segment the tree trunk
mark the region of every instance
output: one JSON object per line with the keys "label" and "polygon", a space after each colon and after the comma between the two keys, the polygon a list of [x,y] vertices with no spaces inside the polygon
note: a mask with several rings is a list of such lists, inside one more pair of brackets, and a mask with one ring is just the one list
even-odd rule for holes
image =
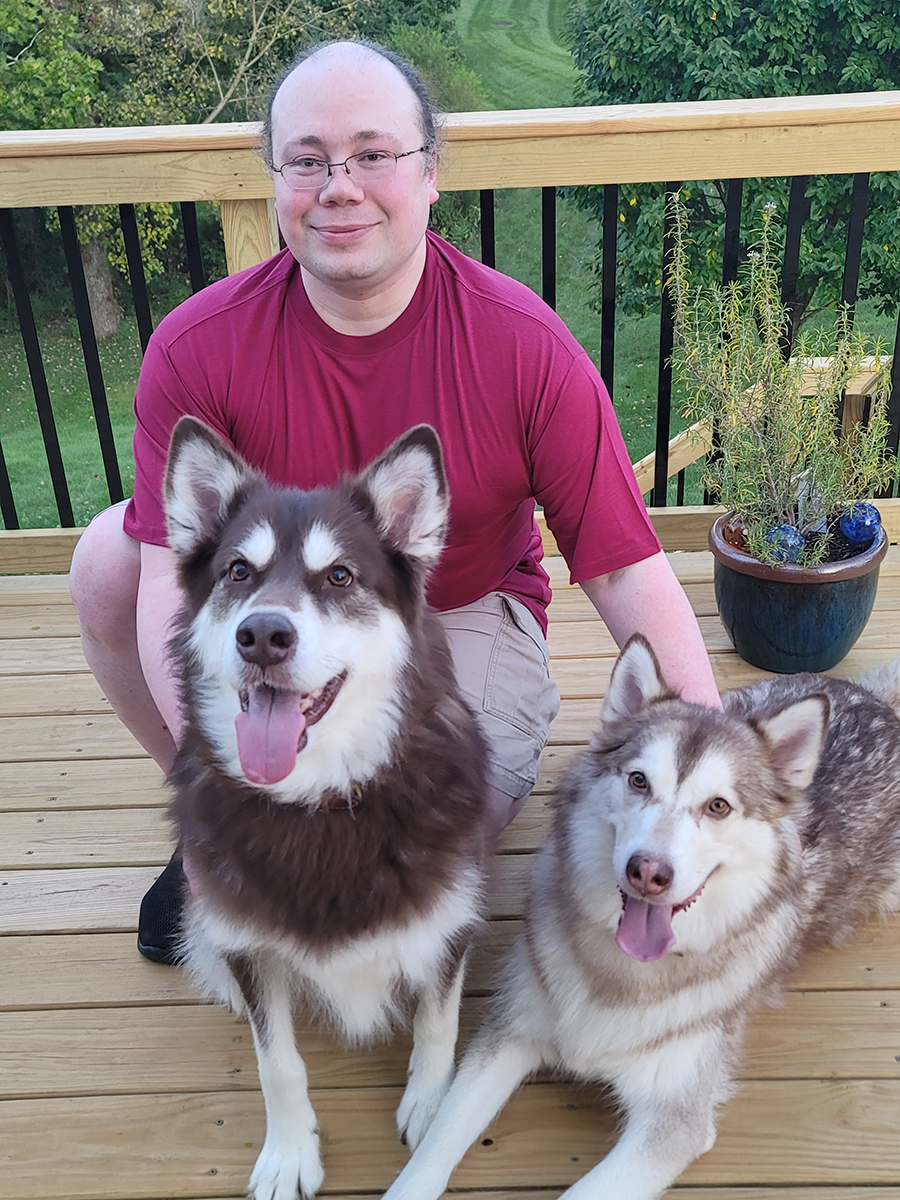
{"label": "tree trunk", "polygon": [[98,338],[112,338],[117,333],[122,314],[116,293],[114,278],[105,247],[96,239],[91,239],[82,248],[81,253],[94,329]]}

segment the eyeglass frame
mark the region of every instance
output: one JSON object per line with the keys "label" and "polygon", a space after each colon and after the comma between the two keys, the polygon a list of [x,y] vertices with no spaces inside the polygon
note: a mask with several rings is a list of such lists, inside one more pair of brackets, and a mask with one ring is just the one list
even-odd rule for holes
{"label": "eyeglass frame", "polygon": [[[334,175],[337,168],[343,167],[348,177],[354,182],[358,184],[362,181],[352,175],[347,165],[352,160],[363,157],[367,154],[372,153],[375,148],[371,148],[349,156],[344,161],[332,163],[322,159],[318,159],[315,155],[300,155],[278,167],[272,165],[271,170],[280,174],[286,185],[292,190],[320,190],[328,185]],[[283,173],[285,167],[289,167],[304,158],[311,158],[326,167],[328,173],[326,179],[322,183],[297,186],[290,183]],[[433,148],[427,144],[413,150],[397,154],[387,149],[377,148],[377,152],[389,155],[394,159],[395,167],[397,161],[420,152],[429,153]]]}

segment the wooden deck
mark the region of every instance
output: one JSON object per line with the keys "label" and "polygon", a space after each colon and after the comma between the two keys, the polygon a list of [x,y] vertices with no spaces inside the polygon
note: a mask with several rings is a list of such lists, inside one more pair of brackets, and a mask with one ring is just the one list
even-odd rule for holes
{"label": "wooden deck", "polygon": [[[64,576],[0,578],[0,1193],[2,1200],[167,1200],[178,1197],[214,1200],[241,1195],[261,1142],[263,1114],[249,1030],[220,1009],[199,1004],[179,970],[145,963],[134,947],[138,900],[171,853],[160,774],[117,721],[84,665]],[[699,1200],[900,1200],[900,917],[861,930],[843,949],[822,953],[794,978],[783,1007],[759,1014],[748,1039],[740,1091],[726,1111],[716,1147],[691,1168],[672,1195]],[[499,957],[519,923],[531,853],[543,838],[552,787],[589,735],[613,660],[613,644],[555,559],[550,645],[563,702],[535,793],[507,835],[497,862],[490,928],[478,947],[462,1018],[471,1030]],[[613,1139],[613,1115],[594,1091],[542,1080],[521,1090],[453,1177],[457,1200],[550,1200],[604,1154]],[[380,1195],[405,1158],[391,1125],[406,1070],[407,1037],[369,1053],[350,1053],[319,1031],[303,1029],[301,1037],[323,1133],[327,1174],[324,1194],[337,1198]],[[853,675],[900,653],[900,548],[894,546],[882,570],[877,609],[855,650],[835,672]],[[672,556],[701,622],[722,688],[758,676],[731,652],[715,612],[709,556],[698,553]]]}

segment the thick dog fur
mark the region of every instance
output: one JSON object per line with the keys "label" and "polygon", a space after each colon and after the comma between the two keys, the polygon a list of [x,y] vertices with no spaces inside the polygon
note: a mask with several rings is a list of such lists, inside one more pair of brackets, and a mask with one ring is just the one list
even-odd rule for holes
{"label": "thick dog fur", "polygon": [[724,696],[725,714],[683,703],[666,688],[649,645],[635,637],[619,656],[594,742],[561,784],[552,833],[537,861],[526,927],[514,948],[492,1015],[471,1045],[436,1119],[385,1200],[433,1200],[443,1193],[454,1166],[523,1078],[542,1065],[610,1084],[625,1118],[620,1140],[604,1160],[564,1194],[567,1200],[656,1200],[715,1139],[718,1107],[729,1095],[747,1013],[778,994],[778,984],[806,953],[844,937],[859,921],[900,906],[900,670],[897,665],[869,679],[869,687],[819,676],[777,677]]}
{"label": "thick dog fur", "polygon": [[255,1200],[293,1200],[314,1195],[323,1180],[315,1117],[307,1093],[305,1067],[294,1043],[292,1013],[298,999],[331,1020],[345,1037],[365,1043],[385,1034],[413,1000],[417,1000],[409,1082],[398,1112],[398,1126],[410,1144],[417,1145],[451,1080],[465,950],[481,917],[485,751],[474,717],[459,694],[443,632],[425,605],[425,581],[442,548],[449,504],[437,435],[426,425],[409,431],[359,478],[329,490],[304,492],[272,488],[200,422],[182,417],[173,434],[166,480],[167,518],[187,600],[173,648],[181,674],[187,731],[171,777],[176,794],[172,807],[192,891],[185,917],[184,960],[201,985],[251,1021],[267,1115],[267,1135],[249,1185]]}

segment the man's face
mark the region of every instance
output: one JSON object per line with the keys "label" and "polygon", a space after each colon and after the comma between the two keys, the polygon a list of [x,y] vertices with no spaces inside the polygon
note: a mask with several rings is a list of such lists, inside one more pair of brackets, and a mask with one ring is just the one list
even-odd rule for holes
{"label": "man's face", "polygon": [[[321,189],[290,189],[280,174],[275,173],[276,208],[284,240],[302,267],[324,285],[342,295],[364,298],[375,294],[403,276],[421,250],[431,204],[436,198],[435,169],[422,153],[399,159],[392,176],[362,185],[338,167]],[[306,154],[337,163],[363,150],[382,149],[401,154],[423,145],[416,98],[399,72],[386,60],[359,47],[343,44],[328,48],[300,65],[281,86],[272,107],[272,154],[276,167]]]}

